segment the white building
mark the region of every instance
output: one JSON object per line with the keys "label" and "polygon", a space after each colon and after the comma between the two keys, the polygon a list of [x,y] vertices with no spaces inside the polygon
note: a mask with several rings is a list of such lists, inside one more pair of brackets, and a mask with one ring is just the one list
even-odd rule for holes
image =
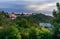
{"label": "white building", "polygon": [[12,18],[12,20],[16,19],[17,15],[15,13],[12,13],[8,14],[11,20]]}
{"label": "white building", "polygon": [[50,28],[52,25],[49,23],[40,23],[38,24],[42,27],[45,27]]}

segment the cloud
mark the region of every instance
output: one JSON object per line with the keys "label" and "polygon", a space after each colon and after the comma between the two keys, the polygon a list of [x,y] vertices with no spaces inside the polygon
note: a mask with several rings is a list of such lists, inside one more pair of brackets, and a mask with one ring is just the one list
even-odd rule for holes
{"label": "cloud", "polygon": [[32,9],[36,11],[42,10],[46,10],[45,9],[56,5],[55,1],[54,3],[46,3],[42,5],[29,5],[28,6],[27,5],[28,9]]}
{"label": "cloud", "polygon": [[0,0],[1,1],[18,1],[16,0]]}
{"label": "cloud", "polygon": [[[52,14],[52,10],[57,7],[55,7],[56,5],[57,0],[0,0],[0,10],[8,11],[13,12],[24,12],[33,13],[37,12],[38,14],[38,12],[42,12],[42,13],[51,15]],[[2,2],[1,3],[1,1],[2,1]],[[49,12],[50,12],[50,13],[49,14]]]}

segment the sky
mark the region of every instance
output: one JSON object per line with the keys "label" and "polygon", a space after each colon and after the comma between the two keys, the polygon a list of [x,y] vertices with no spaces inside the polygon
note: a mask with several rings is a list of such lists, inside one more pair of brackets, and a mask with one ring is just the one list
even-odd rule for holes
{"label": "sky", "polygon": [[43,14],[52,16],[52,13],[53,9],[56,9],[56,3],[59,2],[60,2],[60,0],[0,0],[0,11],[3,11],[1,10],[8,12],[13,12],[22,13],[20,12],[29,13],[42,13]]}

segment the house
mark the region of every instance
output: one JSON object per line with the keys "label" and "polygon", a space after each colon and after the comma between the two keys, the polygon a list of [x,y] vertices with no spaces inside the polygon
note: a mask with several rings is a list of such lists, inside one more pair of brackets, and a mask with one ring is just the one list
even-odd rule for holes
{"label": "house", "polygon": [[25,14],[21,13],[21,15],[19,12],[19,14],[12,12],[14,13],[8,13],[7,16],[12,20],[16,19],[17,16],[31,16],[33,14],[23,13]]}
{"label": "house", "polygon": [[15,13],[12,13],[8,14],[10,19],[14,20],[15,18],[16,20],[17,15]]}
{"label": "house", "polygon": [[24,14],[24,16],[31,16],[33,14]]}
{"label": "house", "polygon": [[0,29],[3,29],[2,25],[1,27],[0,25]]}
{"label": "house", "polygon": [[49,23],[39,23],[39,26],[47,28],[50,28],[52,25]]}

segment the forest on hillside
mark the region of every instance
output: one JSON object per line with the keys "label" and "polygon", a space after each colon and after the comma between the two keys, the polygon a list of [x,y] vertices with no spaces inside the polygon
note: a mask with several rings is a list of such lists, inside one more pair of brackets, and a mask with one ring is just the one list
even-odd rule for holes
{"label": "forest on hillside", "polygon": [[[58,3],[56,3],[57,9],[56,11],[54,8],[53,13],[53,17],[44,15],[45,14],[40,14],[42,13],[38,14],[29,16],[24,16],[22,15],[15,18],[17,19],[12,20],[10,19],[6,12],[2,11],[0,13],[0,39],[60,39],[60,4]],[[51,23],[53,26],[52,25],[51,30],[47,28],[43,27],[40,27],[39,24],[41,22]]]}

